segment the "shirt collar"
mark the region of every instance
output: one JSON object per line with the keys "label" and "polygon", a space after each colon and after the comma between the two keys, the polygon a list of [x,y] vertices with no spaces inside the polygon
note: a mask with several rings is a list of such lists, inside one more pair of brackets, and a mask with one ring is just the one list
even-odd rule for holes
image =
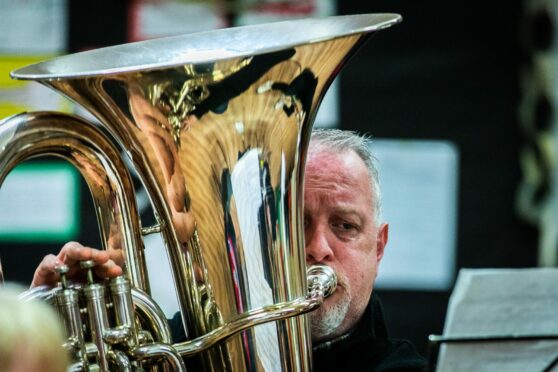
{"label": "shirt collar", "polygon": [[320,352],[333,349],[334,347],[344,341],[351,344],[355,342],[357,343],[365,339],[387,339],[388,336],[383,313],[383,309],[378,296],[373,291],[370,301],[361,318],[353,329],[347,333],[331,340],[325,341],[318,344],[313,347],[313,352]]}

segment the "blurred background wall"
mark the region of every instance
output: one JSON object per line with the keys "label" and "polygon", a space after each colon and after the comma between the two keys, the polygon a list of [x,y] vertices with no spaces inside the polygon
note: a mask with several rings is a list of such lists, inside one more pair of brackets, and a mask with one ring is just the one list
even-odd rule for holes
{"label": "blurred background wall", "polygon": [[[442,332],[448,299],[459,268],[555,266],[556,262],[556,166],[555,110],[557,102],[556,6],[552,1],[446,2],[429,0],[319,1],[298,2],[244,1],[239,8],[234,2],[130,1],[0,0],[0,19],[7,20],[3,40],[0,36],[0,112],[5,116],[20,109],[43,109],[42,104],[49,100],[49,108],[77,111],[71,104],[45,98],[47,93],[30,93],[30,88],[14,87],[6,76],[10,68],[46,57],[182,32],[297,17],[363,13],[399,13],[403,15],[403,23],[380,33],[355,55],[340,75],[331,100],[321,108],[327,112],[320,125],[356,130],[369,134],[381,145],[389,144],[388,149],[410,149],[405,144],[434,144],[450,150],[451,168],[456,172],[440,181],[425,176],[424,172],[396,179],[396,185],[446,190],[449,198],[443,205],[452,213],[438,222],[420,195],[408,203],[386,208],[386,216],[401,219],[406,216],[405,206],[415,207],[406,229],[391,228],[392,239],[407,234],[410,242],[415,234],[433,234],[437,226],[450,233],[444,243],[434,249],[427,239],[416,239],[422,243],[412,247],[412,263],[420,272],[401,281],[379,283],[378,290],[382,297],[393,336],[412,339],[422,353],[426,352],[428,334]],[[71,239],[98,247],[97,225],[89,193],[79,176],[74,186],[69,186],[75,201],[62,213],[78,218],[74,228],[62,233],[12,233],[0,230],[0,255],[6,280],[29,284],[35,268],[46,253],[56,253],[64,242]],[[441,254],[449,256],[441,272],[448,279],[441,285],[434,284],[414,285],[427,273],[439,269],[435,260],[423,258]],[[23,210],[32,215],[43,215],[46,210],[29,199],[38,191],[25,192],[21,206],[11,205],[12,210]],[[21,175],[40,190],[47,178],[22,169]],[[27,164],[32,170],[46,162],[56,169],[66,169],[53,158]],[[14,220],[14,211],[7,213],[7,202],[0,199],[0,216],[5,211],[5,220]],[[31,108],[23,102],[28,95],[39,95]],[[51,40],[46,40],[45,30],[55,30]],[[142,217],[147,225],[152,218],[147,210]],[[29,25],[42,22],[34,32]],[[442,150],[435,159],[444,158]],[[448,179],[455,185],[445,186]]]}

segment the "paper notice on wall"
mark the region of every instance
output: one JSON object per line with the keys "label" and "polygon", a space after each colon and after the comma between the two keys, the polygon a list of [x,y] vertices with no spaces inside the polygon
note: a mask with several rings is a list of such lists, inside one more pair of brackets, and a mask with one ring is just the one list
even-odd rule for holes
{"label": "paper notice on wall", "polygon": [[66,98],[50,89],[36,82],[16,80],[10,78],[10,72],[16,69],[49,58],[46,56],[17,56],[0,56],[0,119],[4,118],[11,115],[27,111],[52,110],[70,112],[72,105]]}
{"label": "paper notice on wall", "polygon": [[66,41],[68,27],[67,16],[68,0],[0,0],[0,54],[15,54],[19,55],[42,54],[60,54],[66,51]]}
{"label": "paper notice on wall", "polygon": [[391,140],[373,140],[372,150],[377,158],[382,187],[383,221],[389,223],[389,239],[380,267],[376,287],[386,289],[444,290],[451,288],[455,273],[458,185],[459,164],[457,148],[447,141]]}
{"label": "paper notice on wall", "polygon": [[243,10],[239,15],[237,24],[241,25],[250,24],[256,24],[289,20],[301,18],[320,17],[334,16],[336,6],[334,0],[317,0],[295,1],[286,1],[264,0],[255,1],[250,0],[239,1]]}
{"label": "paper notice on wall", "polygon": [[20,165],[10,172],[2,185],[0,196],[0,241],[66,241],[70,239],[74,239],[78,229],[79,205],[79,179],[77,171],[70,164],[49,162],[37,164],[31,163]]}
{"label": "paper notice on wall", "polygon": [[155,2],[135,1],[130,10],[130,41],[136,41],[199,32],[225,27],[225,21],[216,9],[212,2],[195,2],[173,1]]}

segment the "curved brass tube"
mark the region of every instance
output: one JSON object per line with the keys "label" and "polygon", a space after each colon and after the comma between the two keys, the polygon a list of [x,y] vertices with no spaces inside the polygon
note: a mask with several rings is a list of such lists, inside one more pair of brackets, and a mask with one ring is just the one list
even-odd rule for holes
{"label": "curved brass tube", "polygon": [[[371,14],[291,21],[221,30],[112,47],[57,58],[11,72],[13,78],[35,80],[64,94],[97,118],[103,130],[73,115],[40,112],[14,116],[0,123],[0,185],[9,171],[20,162],[42,155],[62,157],[78,168],[90,188],[96,208],[102,243],[116,264],[121,264],[135,294],[131,296],[129,285],[114,281],[110,296],[104,296],[97,282],[83,286],[84,293],[90,293],[87,309],[76,310],[75,302],[61,309],[74,315],[86,310],[90,331],[79,349],[86,363],[96,357],[90,368],[107,371],[112,364],[127,364],[119,355],[110,355],[111,350],[123,350],[132,361],[150,358],[167,360],[175,370],[184,370],[180,356],[198,352],[204,369],[233,371],[288,370],[311,370],[311,341],[307,318],[299,315],[316,308],[331,291],[328,268],[306,269],[302,207],[304,162],[317,109],[327,88],[348,59],[373,33],[400,22],[399,14]],[[164,314],[150,297],[141,235],[160,231],[165,244],[187,341],[173,346]],[[126,152],[149,197],[157,222],[153,227],[141,229],[131,179],[116,144]],[[39,289],[34,295],[47,299],[50,293]],[[110,317],[115,326],[105,324]],[[92,265],[83,263],[89,271]]]}
{"label": "curved brass tube", "polygon": [[173,345],[177,350],[181,356],[186,357],[208,349],[217,343],[245,329],[261,324],[304,314],[313,310],[320,306],[326,298],[334,292],[337,284],[337,279],[335,273],[330,267],[323,265],[316,265],[308,268],[309,293],[305,298],[301,298],[288,302],[266,306],[246,312],[234,320],[217,328],[206,334],[193,340],[180,343]]}
{"label": "curved brass tube", "polygon": [[114,350],[116,351],[111,351],[108,355],[109,359],[112,363],[118,367],[119,372],[132,372],[133,370],[130,360],[125,353],[119,350]]}
{"label": "curved brass tube", "polygon": [[72,363],[69,367],[68,365],[67,372],[79,372],[86,371],[86,367],[84,362],[82,361]]}
{"label": "curved brass tube", "polygon": [[115,262],[125,266],[126,273],[133,286],[149,293],[149,287],[137,210],[131,177],[117,149],[107,137],[94,125],[78,117],[54,112],[35,112],[21,114],[8,118],[0,123],[0,186],[9,172],[19,163],[39,156],[50,155],[62,158],[73,164],[83,176],[91,192],[96,208],[102,243]]}
{"label": "curved brass tube", "polygon": [[135,308],[141,317],[151,329],[150,330],[151,334],[155,337],[155,341],[168,344],[172,343],[172,339],[171,332],[164,313],[155,301],[151,297],[137,289],[132,289],[132,295]]}
{"label": "curved brass tube", "polygon": [[177,354],[175,349],[171,346],[166,344],[158,343],[151,343],[153,344],[138,346],[133,352],[135,358],[140,361],[146,359],[156,357],[162,357],[166,359],[172,366],[171,370],[179,372],[186,372],[186,368],[184,362],[181,357]]}

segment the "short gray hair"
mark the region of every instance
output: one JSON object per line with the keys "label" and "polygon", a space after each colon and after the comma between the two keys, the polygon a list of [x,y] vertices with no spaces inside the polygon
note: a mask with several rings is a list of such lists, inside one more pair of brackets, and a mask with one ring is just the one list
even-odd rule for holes
{"label": "short gray hair", "polygon": [[344,153],[350,151],[354,151],[363,161],[369,172],[371,189],[374,202],[373,208],[375,213],[376,225],[380,224],[382,220],[381,199],[381,192],[379,174],[376,164],[376,159],[373,154],[370,147],[371,140],[369,136],[352,131],[335,129],[314,129],[311,136],[310,145],[310,151],[332,151],[336,153]]}

